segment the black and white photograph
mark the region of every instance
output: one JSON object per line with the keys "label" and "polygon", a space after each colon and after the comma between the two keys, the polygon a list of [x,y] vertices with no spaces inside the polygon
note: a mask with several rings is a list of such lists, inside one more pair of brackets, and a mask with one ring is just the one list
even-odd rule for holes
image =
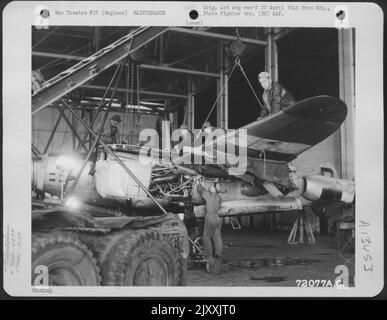
{"label": "black and white photograph", "polygon": [[[47,30],[32,28],[32,193],[32,282],[43,280],[41,271],[46,265],[49,285],[78,285],[255,286],[295,286],[309,275],[335,286],[335,267],[346,266],[346,285],[353,285],[355,194],[353,151],[354,86],[354,30],[327,28],[149,27],[50,26]],[[143,129],[154,129],[162,143],[152,155],[158,158],[175,143],[164,133],[179,129],[182,137],[200,128],[207,144],[216,129],[247,129],[247,168],[242,175],[229,174],[226,165],[217,161],[196,164],[186,161],[180,165],[171,160],[145,165],[139,156],[140,148],[151,149],[139,138]]]}
{"label": "black and white photograph", "polygon": [[[359,105],[358,35],[362,30],[349,25],[356,16],[345,9],[313,4],[281,5],[252,3],[251,10],[235,8],[228,3],[185,5],[186,25],[152,22],[152,17],[172,14],[156,8],[139,10],[128,7],[79,9],[69,5],[54,7],[42,5],[38,10],[40,25],[29,24],[29,70],[25,70],[25,84],[28,76],[30,106],[26,107],[29,124],[24,129],[13,123],[14,131],[27,130],[29,138],[24,155],[29,164],[23,192],[28,191],[29,208],[23,215],[23,228],[4,222],[6,274],[20,273],[20,259],[29,259],[27,284],[34,295],[51,294],[62,287],[104,287],[108,288],[153,287],[159,295],[165,287],[186,287],[188,296],[194,288],[210,288],[247,287],[273,293],[276,288],[330,290],[340,293],[359,288],[359,279],[376,268],[371,242],[379,241],[368,231],[371,225],[364,210],[364,190],[371,187],[358,182],[359,167],[364,168],[364,157],[355,156],[365,125],[359,126]],[[270,23],[269,16],[279,16],[296,11],[332,11],[332,24]],[[146,15],[149,24],[91,23],[93,15],[120,19],[132,15]],[[243,17],[220,24],[202,23],[213,16],[231,18],[237,14],[263,16],[265,23],[242,23]],[[372,169],[379,170],[378,161],[371,166],[369,183],[377,184]],[[373,211],[373,219],[383,219],[382,212]],[[56,17],[69,19],[66,23],[55,21]],[[23,258],[19,257],[22,249],[30,252]]]}

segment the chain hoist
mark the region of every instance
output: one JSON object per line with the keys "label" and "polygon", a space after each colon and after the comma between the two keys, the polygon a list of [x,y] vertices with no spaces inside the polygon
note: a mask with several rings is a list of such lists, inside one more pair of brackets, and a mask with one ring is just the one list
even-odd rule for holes
{"label": "chain hoist", "polygon": [[124,134],[126,138],[129,133],[129,127],[128,129],[129,123],[129,114],[128,116],[129,103],[130,83],[130,61],[131,60],[127,59],[126,68],[126,90],[127,88],[126,95],[125,107],[124,126]]}
{"label": "chain hoist", "polygon": [[137,67],[137,101],[137,110],[136,108],[137,114],[137,121],[136,126],[139,126],[140,124],[141,119],[140,108],[140,69],[138,64]]}
{"label": "chain hoist", "polygon": [[136,105],[137,103],[136,110],[136,122],[135,124],[137,141],[135,142],[138,142],[139,133],[140,133],[141,122],[140,103],[140,68],[138,64],[136,66],[136,74],[137,78],[136,80],[137,84],[136,97]]}
{"label": "chain hoist", "polygon": [[134,63],[132,60],[130,64],[131,68],[131,73],[130,92],[130,106],[132,114],[132,118],[130,130],[129,136],[130,134],[130,144],[133,145],[134,133],[134,109],[133,111],[134,99]]}

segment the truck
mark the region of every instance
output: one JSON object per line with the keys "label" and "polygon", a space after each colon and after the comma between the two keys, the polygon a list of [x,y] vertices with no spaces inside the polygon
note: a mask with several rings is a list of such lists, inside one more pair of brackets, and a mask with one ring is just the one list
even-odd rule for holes
{"label": "truck", "polygon": [[184,285],[186,281],[187,260],[189,249],[187,230],[179,215],[155,209],[157,207],[147,195],[124,170],[120,162],[149,187],[151,177],[157,183],[157,175],[161,174],[163,168],[156,168],[151,165],[141,165],[135,152],[114,151],[108,146],[110,153],[103,148],[98,150],[98,159],[95,163],[94,174],[89,173],[94,165],[91,161],[87,162],[74,190],[69,194],[71,186],[84,161],[82,154],[49,154],[33,158],[32,187],[33,192],[32,205],[32,284],[39,285],[34,281],[39,277],[42,266],[47,268],[49,285],[69,285],[78,286],[82,285],[137,286],[155,285],[162,286],[175,286]]}

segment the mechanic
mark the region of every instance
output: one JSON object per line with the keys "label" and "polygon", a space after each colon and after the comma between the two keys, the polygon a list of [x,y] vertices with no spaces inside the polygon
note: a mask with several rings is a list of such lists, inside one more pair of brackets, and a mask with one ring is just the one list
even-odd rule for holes
{"label": "mechanic", "polygon": [[277,113],[283,109],[289,107],[295,103],[296,101],[290,93],[290,92],[283,87],[280,83],[272,81],[271,76],[268,72],[261,72],[258,77],[260,83],[264,90],[262,97],[264,102],[263,107],[261,111],[260,118]]}
{"label": "mechanic", "polygon": [[206,202],[205,209],[204,221],[203,242],[204,251],[207,259],[206,270],[210,273],[215,274],[220,272],[222,267],[221,261],[221,257],[223,252],[222,237],[222,219],[218,216],[218,211],[221,205],[221,200],[219,196],[216,191],[216,188],[213,188],[214,192],[209,191],[204,188],[202,184],[198,184],[197,191],[203,198]]}
{"label": "mechanic", "polygon": [[[110,124],[110,131],[108,135],[102,133],[100,137],[100,140],[106,144],[117,144],[119,140],[120,133],[119,132],[118,126],[121,121],[121,117],[120,116],[116,114],[111,117]],[[95,171],[95,165],[97,158],[97,152],[93,152],[89,160],[93,163],[90,167],[89,173],[90,175],[94,175]],[[126,144],[126,141],[122,142]]]}
{"label": "mechanic", "polygon": [[118,115],[116,114],[112,116],[110,120],[110,130],[108,135],[103,134],[102,136],[101,134],[101,139],[104,143],[111,144],[115,144],[119,143],[120,132],[119,131],[118,126],[121,121],[121,117]]}

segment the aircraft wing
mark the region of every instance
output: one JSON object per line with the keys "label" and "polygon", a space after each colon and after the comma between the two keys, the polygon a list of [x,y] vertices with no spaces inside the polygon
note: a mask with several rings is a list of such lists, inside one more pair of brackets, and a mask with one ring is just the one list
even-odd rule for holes
{"label": "aircraft wing", "polygon": [[[298,155],[324,140],[337,130],[346,117],[347,108],[344,102],[334,97],[328,96],[317,96],[302,100],[287,108],[275,114],[255,121],[241,128],[247,130],[247,172],[265,180],[287,185],[288,181],[289,170],[287,163],[295,159]],[[229,132],[206,142],[205,148],[201,145],[197,147],[185,149],[187,151],[183,157],[190,164],[191,155],[198,154],[205,158],[205,165],[193,164],[192,168],[202,174],[216,176],[227,175],[228,164],[223,165],[217,164],[217,145],[226,139],[233,144],[240,143],[235,137],[235,133]],[[206,149],[208,144],[212,145],[213,154],[201,153]]]}
{"label": "aircraft wing", "polygon": [[[248,157],[261,158],[283,162],[289,162],[296,158],[298,155],[322,141],[335,132],[346,118],[347,110],[346,104],[342,101],[336,98],[329,96],[317,96],[302,100],[291,106],[277,113],[255,121],[240,128],[247,130],[247,141]],[[235,141],[234,133],[230,133],[226,135],[227,141]]]}
{"label": "aircraft wing", "polygon": [[265,159],[284,161],[288,162],[294,159],[300,154],[310,148],[327,138],[337,130],[345,119],[347,115],[347,107],[344,102],[336,98],[328,96],[318,96],[300,101],[290,107],[275,114],[249,124],[241,128],[247,129],[247,146],[249,154],[252,155],[265,149]]}

